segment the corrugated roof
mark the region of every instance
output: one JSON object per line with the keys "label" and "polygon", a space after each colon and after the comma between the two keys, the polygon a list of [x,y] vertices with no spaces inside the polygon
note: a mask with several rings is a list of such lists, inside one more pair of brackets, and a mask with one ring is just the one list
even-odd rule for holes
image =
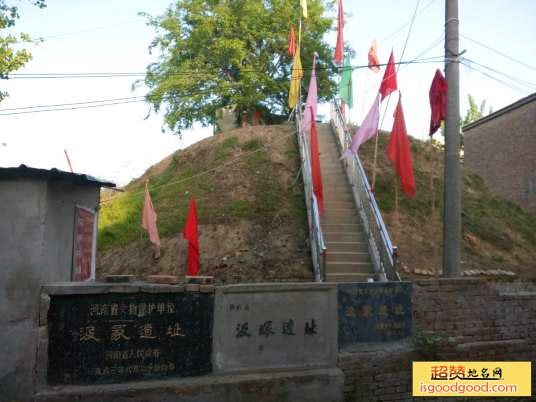
{"label": "corrugated roof", "polygon": [[80,185],[88,185],[113,188],[117,186],[113,183],[99,180],[89,175],[84,174],[72,173],[56,169],[57,168],[47,169],[42,169],[29,167],[23,164],[17,167],[0,168],[0,179],[11,178],[34,178],[48,181],[57,180],[69,181],[69,182]]}

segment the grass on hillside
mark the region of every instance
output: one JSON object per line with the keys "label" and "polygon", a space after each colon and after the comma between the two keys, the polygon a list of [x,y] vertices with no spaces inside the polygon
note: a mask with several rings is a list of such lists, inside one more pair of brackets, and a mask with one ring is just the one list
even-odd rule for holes
{"label": "grass on hillside", "polygon": [[[124,193],[119,194],[103,203],[99,219],[99,234],[98,249],[102,251],[118,246],[124,246],[147,235],[140,225],[143,204],[145,179],[149,177],[149,188],[153,204],[158,216],[158,229],[161,238],[177,235],[183,228],[192,196],[196,199],[199,224],[231,224],[241,219],[254,220],[267,225],[288,220],[295,222],[305,222],[306,216],[302,183],[298,181],[291,186],[277,174],[280,167],[270,158],[263,138],[257,137],[242,141],[235,135],[221,135],[205,141],[192,149],[178,151],[169,157],[163,169],[149,169],[145,175],[126,186]],[[299,156],[295,138],[292,134],[283,140],[292,143],[285,157],[293,163],[297,172],[299,164]]]}
{"label": "grass on hillside", "polygon": [[[395,219],[395,185],[400,186],[385,152],[389,139],[387,132],[379,136],[376,190],[375,193],[380,209],[387,218],[390,230],[397,238],[394,242],[405,246],[401,252],[421,261],[416,264],[431,266],[424,261],[430,258],[427,248],[432,242],[440,246],[442,241],[441,219],[443,208],[443,151],[423,142],[410,137],[416,190],[416,197],[409,199],[399,190],[399,223]],[[497,266],[536,268],[536,217],[515,204],[500,197],[491,192],[480,177],[464,170],[462,165],[461,173],[463,246],[464,258],[467,263],[478,264],[483,268]],[[369,178],[372,178],[372,165],[374,149],[374,141],[369,141],[359,151]],[[434,201],[435,214],[432,218],[432,197]],[[412,227],[402,226],[409,223]],[[434,180],[432,189],[431,176]]]}

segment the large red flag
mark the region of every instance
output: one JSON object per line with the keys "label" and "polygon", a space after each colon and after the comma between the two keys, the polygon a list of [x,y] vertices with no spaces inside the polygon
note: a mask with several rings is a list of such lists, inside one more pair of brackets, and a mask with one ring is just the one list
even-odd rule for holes
{"label": "large red flag", "polygon": [[394,58],[393,51],[392,51],[385,71],[381,86],[379,91],[381,95],[381,101],[390,94],[394,91],[398,89],[397,86],[396,69],[395,71]]}
{"label": "large red flag", "polygon": [[409,140],[407,134],[404,116],[400,98],[394,114],[394,121],[390,139],[387,149],[387,156],[391,161],[395,170],[396,174],[400,177],[402,190],[409,198],[415,196],[415,185],[412,164],[412,159]]}
{"label": "large red flag", "polygon": [[446,105],[448,84],[440,70],[437,69],[429,91],[429,97],[431,109],[430,136],[432,136],[439,128],[442,120],[446,120]]}
{"label": "large red flag", "polygon": [[290,38],[288,52],[290,56],[294,56],[296,51],[296,47],[295,34],[294,27],[291,27],[290,36]]}
{"label": "large red flag", "polygon": [[335,63],[342,63],[343,59],[344,48],[343,37],[344,18],[342,0],[338,0],[338,27],[337,42],[335,52]]}
{"label": "large red flag", "polygon": [[188,265],[187,276],[196,276],[199,270],[200,260],[197,225],[197,219],[196,206],[195,199],[192,197],[191,203],[183,233],[184,238],[189,242],[188,253]]}
{"label": "large red flag", "polygon": [[319,212],[322,215],[324,211],[323,194],[323,189],[320,164],[318,145],[317,131],[315,118],[313,109],[310,107],[311,119],[311,137],[310,142],[311,164],[312,173],[313,191],[316,196],[318,204]]}

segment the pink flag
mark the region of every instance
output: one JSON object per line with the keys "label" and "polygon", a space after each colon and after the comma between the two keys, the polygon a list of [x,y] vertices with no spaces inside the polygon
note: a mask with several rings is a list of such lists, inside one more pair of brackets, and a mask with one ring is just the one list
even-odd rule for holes
{"label": "pink flag", "polygon": [[[311,163],[313,190],[317,198],[318,206],[319,210],[319,214],[323,214],[324,210],[324,205],[323,188],[319,154],[318,139],[315,118],[315,116],[312,116],[311,121],[311,138],[310,143]],[[313,111],[311,107],[310,112],[306,114],[313,114]]]}
{"label": "pink flag", "polygon": [[313,67],[311,75],[309,88],[306,102],[303,122],[302,129],[305,132],[311,128],[311,114],[309,110],[311,108],[315,117],[317,114],[317,84],[315,68],[315,64],[316,56],[313,61]]}
{"label": "pink flag", "polygon": [[158,248],[160,248],[160,241],[158,232],[156,224],[157,216],[154,210],[152,202],[148,189],[147,183],[146,182],[145,187],[144,205],[142,215],[142,220],[141,227],[148,231],[149,237],[151,242]]}
{"label": "pink flag", "polygon": [[379,115],[380,95],[378,94],[374,101],[372,106],[364,120],[359,128],[353,137],[351,146],[341,155],[340,160],[345,159],[349,157],[353,154],[357,153],[359,146],[376,135],[377,133],[379,121]]}

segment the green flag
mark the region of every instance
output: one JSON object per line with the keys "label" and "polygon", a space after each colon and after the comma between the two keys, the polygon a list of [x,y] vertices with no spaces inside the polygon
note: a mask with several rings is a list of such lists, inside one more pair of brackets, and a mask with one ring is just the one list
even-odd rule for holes
{"label": "green flag", "polygon": [[339,91],[340,97],[348,106],[350,108],[354,107],[353,106],[352,77],[352,71],[351,67],[350,56],[347,55],[345,58],[344,65],[341,78]]}

